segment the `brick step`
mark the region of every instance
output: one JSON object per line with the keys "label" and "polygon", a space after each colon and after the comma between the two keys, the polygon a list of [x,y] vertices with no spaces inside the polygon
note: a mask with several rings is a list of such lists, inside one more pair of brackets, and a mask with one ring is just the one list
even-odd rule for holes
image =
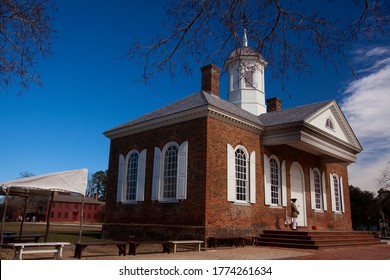
{"label": "brick step", "polygon": [[266,236],[268,237],[262,237],[261,236],[260,241],[265,242],[272,242],[289,243],[310,244],[314,244],[321,245],[328,244],[347,243],[351,242],[351,243],[355,242],[364,243],[380,243],[380,240],[375,239],[361,238],[339,239],[341,238],[335,239],[337,238],[319,239],[321,240],[313,239],[300,239],[276,238],[270,237]]}
{"label": "brick step", "polygon": [[330,232],[320,231],[322,232],[314,231],[291,231],[269,230],[265,230],[260,236],[256,242],[256,245],[261,246],[274,246],[294,248],[316,249],[330,247],[358,246],[361,245],[374,245],[381,244],[380,240],[375,235],[364,232]]}

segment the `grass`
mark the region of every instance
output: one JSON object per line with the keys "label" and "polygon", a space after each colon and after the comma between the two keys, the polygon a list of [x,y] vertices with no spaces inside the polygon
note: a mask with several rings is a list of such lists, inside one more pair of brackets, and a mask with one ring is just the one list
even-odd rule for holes
{"label": "grass", "polygon": [[[80,226],[77,223],[73,224],[68,224],[54,223],[50,225],[48,239],[47,241],[52,242],[57,242],[57,241],[74,243],[73,242],[78,242]],[[83,225],[82,232],[82,241],[101,239],[102,227],[98,224],[87,224]],[[23,233],[26,234],[39,234],[45,234],[46,230],[46,223],[31,223],[27,222],[23,224]],[[19,233],[21,223],[17,222],[9,222],[4,224],[4,231],[13,231]]]}

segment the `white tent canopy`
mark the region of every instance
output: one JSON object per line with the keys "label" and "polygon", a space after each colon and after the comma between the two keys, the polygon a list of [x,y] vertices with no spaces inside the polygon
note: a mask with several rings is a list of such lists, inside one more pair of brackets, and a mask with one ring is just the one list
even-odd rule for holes
{"label": "white tent canopy", "polygon": [[77,193],[85,196],[87,185],[88,169],[79,169],[81,170],[76,170],[59,172],[35,176],[28,177],[0,183],[3,191],[18,189],[27,190],[31,189],[36,190],[43,190],[59,192],[64,192]]}
{"label": "white tent canopy", "polygon": [[[81,169],[77,170],[59,172],[23,178],[0,183],[1,191],[6,194],[6,196],[0,236],[0,243],[3,244],[3,234],[5,218],[6,213],[8,196],[13,193],[28,194],[32,191],[43,191],[52,193],[52,199],[48,209],[50,210],[53,199],[54,192],[64,192],[80,194],[83,196],[82,208],[80,218],[80,225],[79,242],[81,239],[83,218],[84,200],[87,187],[88,175],[88,169]],[[47,222],[45,240],[46,242],[49,229],[49,220],[50,216],[47,216]],[[21,236],[24,218],[23,218],[19,235]]]}

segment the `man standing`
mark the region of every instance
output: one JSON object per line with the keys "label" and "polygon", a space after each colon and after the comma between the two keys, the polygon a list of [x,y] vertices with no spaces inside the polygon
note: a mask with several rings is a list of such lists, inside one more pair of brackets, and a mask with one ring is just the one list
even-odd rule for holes
{"label": "man standing", "polygon": [[292,228],[293,230],[297,230],[298,221],[297,220],[299,213],[298,209],[295,203],[297,200],[296,198],[292,198],[291,201],[291,207],[292,223]]}

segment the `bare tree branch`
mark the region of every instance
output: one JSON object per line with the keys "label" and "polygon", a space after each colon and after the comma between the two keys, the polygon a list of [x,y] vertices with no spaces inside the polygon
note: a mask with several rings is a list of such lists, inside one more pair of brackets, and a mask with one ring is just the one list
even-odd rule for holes
{"label": "bare tree branch", "polygon": [[[250,39],[250,46],[256,49],[271,64],[271,75],[277,78],[285,79],[291,69],[299,74],[311,71],[309,60],[312,55],[316,55],[336,65],[344,61],[354,75],[353,68],[348,59],[348,48],[354,42],[362,38],[369,39],[379,34],[388,34],[389,16],[389,7],[385,0],[381,1],[369,0],[350,0],[350,13],[345,14],[343,18],[336,18],[333,13],[326,14],[322,11],[315,11],[315,5],[301,1],[263,0],[188,0],[174,1],[167,8],[168,21],[167,36],[163,38],[153,38],[147,48],[136,42],[131,46],[127,55],[136,60],[143,66],[143,75],[142,80],[146,82],[157,73],[169,71],[173,77],[174,73],[182,71],[191,72],[191,62],[216,63],[221,65],[231,52],[241,46],[242,33],[245,28]],[[337,7],[340,2],[328,2]]]}
{"label": "bare tree branch", "polygon": [[2,0],[0,3],[0,91],[8,91],[11,86],[19,88],[17,94],[21,94],[32,84],[41,85],[39,75],[34,68],[39,58],[43,58],[52,54],[51,49],[51,44],[53,40],[54,29],[51,24],[53,18],[48,15],[56,10],[51,0]]}

